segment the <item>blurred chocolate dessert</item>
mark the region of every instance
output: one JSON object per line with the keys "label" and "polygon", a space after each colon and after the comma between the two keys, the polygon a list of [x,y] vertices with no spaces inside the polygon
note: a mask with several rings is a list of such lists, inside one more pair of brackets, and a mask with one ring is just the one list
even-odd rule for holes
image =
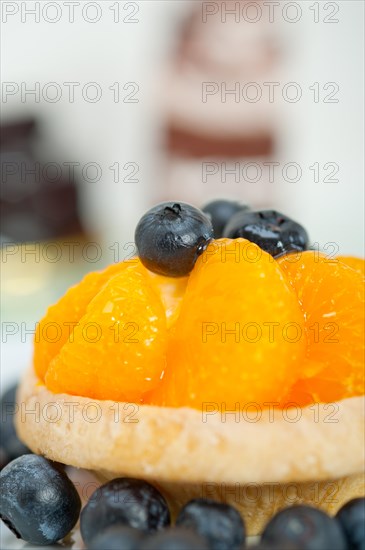
{"label": "blurred chocolate dessert", "polygon": [[12,243],[18,243],[39,240],[55,239],[66,235],[83,233],[78,213],[77,202],[77,189],[74,181],[68,177],[57,163],[51,161],[47,164],[41,161],[35,152],[35,141],[39,133],[36,121],[32,119],[28,119],[1,125],[1,144],[0,148],[1,182],[0,207],[2,220],[1,229],[1,244]]}

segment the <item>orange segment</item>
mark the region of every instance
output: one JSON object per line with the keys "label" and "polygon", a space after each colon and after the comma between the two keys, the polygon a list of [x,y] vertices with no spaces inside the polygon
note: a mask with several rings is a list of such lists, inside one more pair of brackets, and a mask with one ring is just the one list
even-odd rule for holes
{"label": "orange segment", "polygon": [[[123,270],[128,263],[117,263],[109,266],[102,271],[89,273],[84,277],[80,283],[70,288],[60,300],[55,304],[49,307],[45,316],[37,326],[35,336],[34,356],[33,360],[36,372],[40,379],[43,380],[50,362],[57,354],[72,333],[74,324],[84,315],[87,306],[94,296],[110,278]],[[140,264],[139,260],[136,261]]]}
{"label": "orange segment", "polygon": [[163,383],[149,398],[151,403],[169,406],[190,406],[201,409],[204,403],[214,403],[220,408],[235,409],[237,402],[241,408],[250,402],[262,404],[267,401],[278,401],[286,392],[298,376],[301,359],[305,354],[306,339],[303,333],[303,315],[294,292],[290,287],[277,264],[271,256],[252,243],[243,239],[220,239],[210,244],[204,254],[200,256],[190,276],[179,317],[171,332],[168,359],[168,366]]}
{"label": "orange segment", "polygon": [[305,315],[308,333],[308,348],[307,355],[309,364],[316,367],[302,376],[295,386],[297,392],[310,394],[313,401],[330,401],[364,393],[364,279],[360,273],[340,262],[329,259],[312,251],[307,251],[298,256],[292,255],[281,257],[278,262],[297,294]]}
{"label": "orange segment", "polygon": [[62,392],[99,399],[126,400],[139,401],[144,393],[154,388],[159,382],[166,365],[167,336],[165,313],[160,299],[149,285],[145,274],[138,267],[129,265],[117,275],[111,278],[106,284],[87,305],[85,314],[81,317],[71,336],[51,362],[45,377],[46,387],[56,393]]}

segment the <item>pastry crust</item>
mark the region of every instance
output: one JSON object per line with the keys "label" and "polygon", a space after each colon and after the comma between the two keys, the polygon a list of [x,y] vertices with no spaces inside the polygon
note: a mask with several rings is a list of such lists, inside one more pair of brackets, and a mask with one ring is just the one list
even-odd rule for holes
{"label": "pastry crust", "polygon": [[38,383],[31,369],[23,379],[18,396],[20,408],[17,418],[17,427],[21,438],[31,449],[52,459],[78,467],[150,477],[171,481],[197,482],[218,480],[222,482],[283,482],[321,480],[362,472],[365,457],[364,434],[364,397],[346,399],[333,405],[319,404],[312,408],[296,409],[283,412],[277,409],[263,410],[261,419],[255,422],[247,421],[248,415],[226,413],[226,422],[222,422],[219,412],[210,414],[187,408],[172,408],[118,403],[62,394],[54,394]]}
{"label": "pastry crust", "polygon": [[[34,452],[63,463],[96,471],[105,479],[126,475],[154,481],[164,490],[173,506],[181,505],[194,495],[218,498],[237,506],[243,512],[251,534],[257,533],[268,518],[284,502],[313,502],[330,511],[336,511],[344,500],[364,494],[364,480],[365,446],[364,397],[354,397],[332,404],[320,404],[302,409],[296,408],[285,411],[272,407],[268,410],[251,407],[251,415],[238,412],[227,414],[224,422],[217,405],[208,406],[209,415],[189,408],[174,408],[118,403],[62,394],[54,394],[38,381],[32,368],[24,376],[18,392],[19,408],[16,421],[19,436]],[[254,509],[247,499],[247,493],[242,499],[243,488],[261,487],[260,498],[256,498]],[[329,484],[336,484],[332,491],[335,502],[324,503],[319,491]],[[281,489],[290,485],[300,489],[295,500]],[[270,506],[263,489],[273,487]],[[257,507],[259,501],[263,500],[260,513]],[[251,505],[252,518],[246,518]],[[228,492],[228,487],[235,487],[235,491]],[[222,498],[222,486],[226,489]]]}

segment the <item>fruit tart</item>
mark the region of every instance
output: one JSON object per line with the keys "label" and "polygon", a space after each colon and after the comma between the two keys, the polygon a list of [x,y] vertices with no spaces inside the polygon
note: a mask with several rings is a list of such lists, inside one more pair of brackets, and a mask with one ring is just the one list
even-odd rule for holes
{"label": "fruit tart", "polygon": [[102,480],[128,475],[150,481],[164,493],[173,513],[192,498],[207,497],[234,505],[244,517],[249,534],[257,534],[278,509],[297,503],[312,504],[334,515],[345,501],[364,494],[364,260],[348,257],[331,258],[309,248],[307,233],[301,225],[275,211],[252,211],[246,205],[217,202],[200,210],[184,203],[161,203],[145,214],[136,228],[137,257],[89,274],[48,310],[36,329],[33,365],[23,378],[18,397],[17,429],[21,439],[34,452],[55,461],[96,472]]}

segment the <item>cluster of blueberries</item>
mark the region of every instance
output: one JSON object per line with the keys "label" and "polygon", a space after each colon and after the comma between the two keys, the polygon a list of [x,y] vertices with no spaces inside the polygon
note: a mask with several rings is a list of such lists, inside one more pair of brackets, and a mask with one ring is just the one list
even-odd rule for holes
{"label": "cluster of blueberries", "polygon": [[[165,498],[154,486],[145,481],[132,478],[116,478],[101,486],[93,493],[81,512],[81,500],[75,487],[66,474],[62,465],[53,463],[38,455],[28,454],[17,458],[4,467],[0,475],[1,484],[0,511],[1,518],[17,537],[38,546],[56,543],[67,535],[80,519],[81,534],[86,547],[91,550],[242,550],[245,546],[245,525],[238,511],[232,506],[209,499],[193,499],[180,510],[174,527],[170,526],[170,512]],[[350,501],[332,518],[323,512],[310,506],[298,505],[282,510],[274,516],[266,526],[256,549],[331,550],[365,550],[365,498],[358,498]]]}
{"label": "cluster of blueberries", "polygon": [[157,205],[144,214],[137,225],[135,233],[135,241],[141,262],[151,271],[167,276],[174,277],[186,276],[191,272],[198,257],[213,239],[226,238],[243,238],[255,243],[275,258],[291,252],[301,252],[308,248],[308,236],[306,230],[298,223],[286,216],[274,210],[253,211],[248,206],[236,201],[222,200],[211,201],[200,209],[185,203],[164,202]]}

